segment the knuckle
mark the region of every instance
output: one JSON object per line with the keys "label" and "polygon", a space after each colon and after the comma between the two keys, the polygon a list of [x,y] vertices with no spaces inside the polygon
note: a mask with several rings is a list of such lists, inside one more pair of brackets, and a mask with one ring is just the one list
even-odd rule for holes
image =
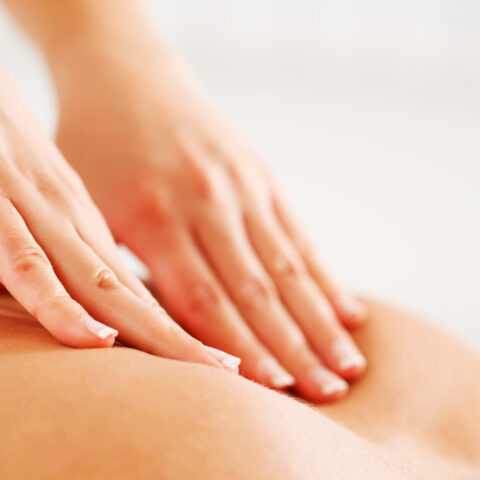
{"label": "knuckle", "polygon": [[35,317],[40,318],[46,315],[51,315],[52,313],[61,312],[65,310],[68,305],[70,298],[66,291],[60,290],[52,294],[45,296],[41,302],[37,305],[33,312]]}
{"label": "knuckle", "polygon": [[195,285],[191,290],[189,298],[187,302],[189,314],[190,313],[195,316],[203,316],[211,312],[219,306],[221,298],[218,288],[209,282],[202,282]]}
{"label": "knuckle", "polygon": [[50,266],[50,264],[45,254],[40,247],[32,245],[28,245],[18,248],[15,255],[12,260],[12,270],[18,274],[27,274],[33,270]]}
{"label": "knuckle", "polygon": [[149,308],[162,318],[164,320],[172,321],[168,313],[165,309],[153,295],[149,292],[141,297],[144,302],[147,306]]}
{"label": "knuckle", "polygon": [[211,205],[219,209],[231,199],[233,190],[227,179],[222,167],[218,166],[214,166],[203,173],[205,187],[203,195],[199,195],[205,201],[207,205]]}
{"label": "knuckle", "polygon": [[[241,200],[238,194],[238,191],[225,171],[222,168],[221,171],[213,173],[210,180],[211,188],[211,193],[208,204],[216,211],[229,215],[238,209]],[[221,166],[216,168],[220,170]]]}
{"label": "knuckle", "polygon": [[194,190],[198,197],[202,200],[210,203],[216,201],[219,195],[218,194],[219,186],[214,174],[210,170],[206,168],[197,168],[194,172]]}
{"label": "knuckle", "polygon": [[241,308],[248,311],[264,307],[273,301],[276,297],[275,289],[272,282],[268,279],[261,276],[252,276],[245,281],[239,290],[238,295],[238,303]]}
{"label": "knuckle", "polygon": [[120,283],[113,272],[109,268],[102,266],[96,270],[93,277],[93,282],[95,287],[100,290],[109,292],[118,290],[122,288]]}
{"label": "knuckle", "polygon": [[141,298],[147,306],[162,313],[166,313],[159,303],[157,299],[149,292],[146,292]]}
{"label": "knuckle", "polygon": [[97,208],[93,203],[91,199],[84,199],[79,196],[72,193],[68,193],[62,196],[61,202],[57,202],[56,208],[60,209],[74,224],[82,226],[93,221],[97,221],[101,216]]}
{"label": "knuckle", "polygon": [[213,173],[213,165],[204,158],[197,152],[185,151],[183,155],[183,162],[186,167],[184,171],[187,174],[194,192],[200,200],[208,201],[212,200],[215,189],[215,179]]}
{"label": "knuckle", "polygon": [[192,158],[192,161],[188,164],[190,176],[192,180],[192,187],[195,194],[199,201],[203,203],[205,207],[214,207],[218,209],[223,205],[232,201],[233,196],[234,186],[229,176],[228,172],[221,164],[212,162],[200,162]]}
{"label": "knuckle", "polygon": [[63,193],[56,182],[52,181],[50,178],[46,178],[42,176],[34,178],[36,188],[39,193],[44,197],[49,198],[56,202],[59,198],[63,197]]}
{"label": "knuckle", "polygon": [[290,279],[298,279],[302,277],[306,272],[304,267],[299,261],[295,260],[288,256],[284,255],[278,255],[274,260],[273,264],[273,268],[276,275],[281,278]]}
{"label": "knuckle", "polygon": [[165,340],[166,339],[174,342],[178,340],[179,341],[185,341],[186,336],[188,339],[188,336],[178,323],[171,318],[166,312],[162,311],[159,316],[160,324],[162,327]]}
{"label": "knuckle", "polygon": [[168,190],[158,185],[153,186],[143,186],[138,188],[137,201],[138,214],[151,221],[153,220],[158,227],[166,227],[175,225],[177,221],[174,208],[173,207],[173,200]]}

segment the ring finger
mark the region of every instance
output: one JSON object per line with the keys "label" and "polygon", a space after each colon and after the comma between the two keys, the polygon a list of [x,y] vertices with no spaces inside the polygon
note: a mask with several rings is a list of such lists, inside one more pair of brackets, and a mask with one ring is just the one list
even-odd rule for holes
{"label": "ring finger", "polygon": [[237,308],[259,338],[276,357],[280,362],[296,379],[296,387],[303,395],[315,400],[333,399],[342,396],[348,388],[345,382],[332,373],[327,371],[319,359],[311,350],[301,330],[284,308],[278,297],[275,288],[252,249],[242,224],[240,215],[232,215],[218,209],[195,223],[194,230],[198,241],[214,269],[232,298]]}

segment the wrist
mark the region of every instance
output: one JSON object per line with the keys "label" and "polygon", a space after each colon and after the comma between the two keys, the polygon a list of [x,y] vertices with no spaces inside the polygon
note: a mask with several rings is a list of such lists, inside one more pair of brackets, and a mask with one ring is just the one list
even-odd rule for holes
{"label": "wrist", "polygon": [[114,23],[108,23],[104,25],[90,25],[83,27],[79,27],[65,34],[56,35],[42,45],[49,64],[54,69],[65,63],[73,66],[78,55],[84,57],[88,55],[116,55],[122,52],[133,52],[147,55],[154,50],[157,54],[162,51],[162,42],[153,32],[139,25],[134,27],[133,25],[124,26]]}
{"label": "wrist", "polygon": [[88,55],[119,55],[124,52],[140,56],[145,56],[154,51],[157,56],[164,50],[163,43],[145,16],[135,0],[77,0],[73,2],[67,2],[57,1],[55,9],[50,13],[48,21],[43,22],[43,35],[36,35],[53,70],[64,63],[68,63],[70,68],[74,67],[76,56],[80,55],[83,59]]}
{"label": "wrist", "polygon": [[73,37],[58,48],[51,49],[48,56],[48,60],[60,103],[69,99],[71,94],[75,94],[79,89],[94,88],[99,80],[112,82],[123,81],[131,72],[130,78],[138,77],[140,81],[139,72],[149,74],[155,71],[170,71],[176,62],[176,56],[158,37],[149,34],[141,35],[132,35],[128,30],[110,31],[102,30],[88,33]]}

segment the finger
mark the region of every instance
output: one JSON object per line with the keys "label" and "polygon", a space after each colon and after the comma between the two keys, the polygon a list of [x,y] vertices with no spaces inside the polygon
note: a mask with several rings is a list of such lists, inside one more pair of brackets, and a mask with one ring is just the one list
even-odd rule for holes
{"label": "finger", "polygon": [[145,229],[137,228],[131,245],[146,264],[150,267],[154,283],[159,291],[169,311],[184,324],[193,335],[208,344],[222,349],[242,359],[241,373],[249,378],[271,387],[284,388],[292,384],[293,380],[255,337],[233,306],[187,232],[178,228],[168,232],[156,226],[145,226]]}
{"label": "finger", "polygon": [[347,384],[332,373],[326,372],[318,358],[311,350],[298,326],[288,314],[280,302],[274,287],[251,248],[243,227],[236,216],[222,214],[217,212],[217,214],[205,217],[194,226],[200,244],[241,314],[258,337],[285,368],[296,379],[296,388],[305,396],[315,401],[338,398],[346,393]]}
{"label": "finger", "polygon": [[20,214],[8,199],[0,196],[0,210],[2,214],[0,241],[0,273],[1,281],[12,295],[33,316],[57,339],[68,346],[77,347],[108,347],[113,345],[114,339],[118,332],[95,320],[75,301],[71,298],[56,276],[51,264],[44,252],[32,236]]}
{"label": "finger", "polygon": [[310,247],[305,237],[293,218],[287,207],[279,194],[276,194],[274,200],[274,209],[282,226],[304,260],[306,265],[312,276],[326,296],[333,307],[340,321],[348,327],[353,327],[364,323],[367,318],[367,314],[365,306],[360,302],[337,282]]}
{"label": "finger", "polygon": [[[220,367],[219,362],[208,354],[201,343],[194,339],[185,332],[159,307],[152,307],[135,295],[121,283],[115,274],[78,235],[72,224],[48,208],[38,208],[34,216],[30,214],[28,220],[31,229],[37,231],[37,241],[48,255],[57,275],[69,293],[95,318],[119,331],[119,337],[122,342],[149,353],[169,358],[200,363]],[[103,234],[100,230],[98,236]]]}
{"label": "finger", "polygon": [[302,260],[273,215],[266,211],[257,209],[247,212],[245,219],[251,241],[265,267],[274,281],[284,303],[306,335],[309,342],[330,368],[345,378],[353,378],[359,376],[365,369],[366,361],[338,320],[327,299],[311,278],[306,269]]}
{"label": "finger", "polygon": [[235,373],[239,374],[239,366],[241,362],[241,359],[232,355],[228,354],[227,355],[224,351],[208,346],[203,347],[207,350],[212,357],[217,359],[224,367],[231,370]]}
{"label": "finger", "polygon": [[[103,219],[99,213],[99,218],[95,218],[88,222],[83,219],[76,219],[75,224],[75,228],[79,236],[85,243],[91,247],[102,261],[111,268],[121,283],[141,299],[153,307],[158,307],[158,302],[147,287],[143,283],[126,265],[121,256],[118,248]],[[104,231],[105,235],[98,236],[98,231]],[[94,211],[92,217],[97,217]]]}

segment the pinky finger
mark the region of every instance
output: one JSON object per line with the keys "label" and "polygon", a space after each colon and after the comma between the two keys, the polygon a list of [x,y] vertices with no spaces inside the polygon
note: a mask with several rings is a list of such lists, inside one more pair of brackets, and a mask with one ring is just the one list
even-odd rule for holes
{"label": "pinky finger", "polygon": [[347,327],[353,327],[364,323],[367,317],[367,312],[365,306],[360,302],[349,292],[344,288],[338,284],[334,277],[327,269],[308,245],[304,235],[300,228],[297,224],[288,208],[279,194],[276,194],[274,200],[274,208],[278,219],[298,251],[304,260],[311,275],[320,289],[327,297],[340,321]]}
{"label": "pinky finger", "polygon": [[2,213],[2,229],[0,237],[0,281],[18,302],[49,331],[57,340],[71,347],[109,347],[113,345],[117,331],[93,319],[77,302],[72,299],[58,279],[46,255],[30,233],[26,224],[11,202],[1,197],[0,202],[0,209]]}

